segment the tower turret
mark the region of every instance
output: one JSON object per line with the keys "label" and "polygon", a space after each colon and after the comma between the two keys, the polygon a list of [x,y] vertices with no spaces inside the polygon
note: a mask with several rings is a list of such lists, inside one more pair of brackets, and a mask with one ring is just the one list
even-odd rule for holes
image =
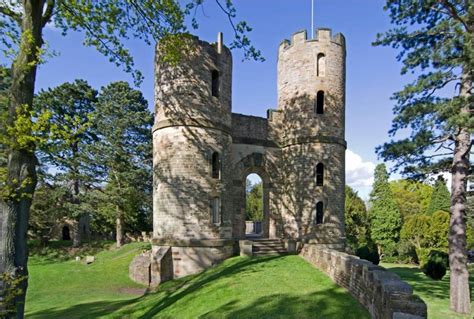
{"label": "tower turret", "polygon": [[154,181],[153,203],[154,249],[168,247],[172,254],[173,278],[193,273],[211,265],[217,260],[225,258],[232,253],[232,244],[225,240],[231,238],[231,202],[228,198],[228,183],[231,170],[231,93],[232,57],[229,49],[222,45],[222,36],[219,35],[217,44],[211,44],[192,37],[186,41],[188,51],[176,65],[165,62],[161,53],[159,43],[156,51],[155,74],[155,123],[153,131],[154,161],[153,165]]}

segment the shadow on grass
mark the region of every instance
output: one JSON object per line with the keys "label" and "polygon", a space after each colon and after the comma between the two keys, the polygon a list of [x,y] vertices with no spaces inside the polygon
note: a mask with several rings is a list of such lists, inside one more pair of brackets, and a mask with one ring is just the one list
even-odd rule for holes
{"label": "shadow on grass", "polygon": [[[161,311],[169,307],[182,298],[196,291],[205,285],[217,279],[245,272],[254,272],[254,269],[245,269],[250,266],[270,261],[275,259],[282,258],[281,256],[269,256],[265,257],[253,258],[244,259],[228,266],[217,269],[211,269],[199,274],[185,277],[169,282],[163,284],[157,293],[148,293],[138,298],[119,301],[100,301],[75,305],[68,308],[60,309],[55,308],[47,309],[33,313],[30,313],[28,317],[37,318],[91,318],[110,315],[122,308],[145,300],[156,295],[156,304],[152,307],[143,315],[139,318],[151,318],[156,315]],[[121,310],[120,314],[124,317],[128,316],[138,309],[134,307]]]}
{"label": "shadow on grass", "polygon": [[239,305],[237,300],[230,301],[227,304],[200,316],[199,318],[273,318],[339,318],[350,319],[354,318],[361,319],[370,317],[368,312],[358,311],[354,309],[355,300],[349,300],[346,292],[337,291],[338,288],[330,288],[328,289],[302,296],[297,296],[286,294],[276,294],[259,298],[249,305]]}
{"label": "shadow on grass", "polygon": [[[445,299],[449,300],[450,281],[449,272],[444,276],[442,280],[434,280],[425,275],[419,268],[403,267],[391,267],[387,269],[396,273],[404,280],[408,282],[413,287],[415,294],[420,294],[434,298],[441,299]],[[474,282],[474,276],[471,271],[469,280],[470,282],[471,294],[471,298],[473,296]]]}

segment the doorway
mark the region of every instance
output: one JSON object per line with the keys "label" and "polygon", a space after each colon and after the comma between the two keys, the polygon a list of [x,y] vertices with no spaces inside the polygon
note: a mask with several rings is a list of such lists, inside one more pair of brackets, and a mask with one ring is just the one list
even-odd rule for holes
{"label": "doorway", "polygon": [[252,173],[247,176],[246,181],[246,187],[245,192],[246,196],[245,205],[245,211],[246,215],[245,220],[245,234],[246,238],[261,238],[263,235],[263,229],[262,225],[264,221],[264,192],[263,187],[264,187],[262,179],[257,173]]}

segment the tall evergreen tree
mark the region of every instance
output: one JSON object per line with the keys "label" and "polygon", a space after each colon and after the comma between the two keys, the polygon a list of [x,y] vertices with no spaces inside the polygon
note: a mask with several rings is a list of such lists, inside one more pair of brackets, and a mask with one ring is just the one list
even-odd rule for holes
{"label": "tall evergreen tree", "polygon": [[[85,195],[86,186],[96,183],[97,172],[95,163],[90,159],[90,146],[96,139],[93,128],[93,116],[97,99],[97,91],[90,87],[85,80],[77,80],[72,83],[65,83],[55,88],[42,91],[35,97],[34,105],[37,110],[47,109],[49,113],[49,131],[48,138],[38,152],[38,156],[43,164],[55,169],[56,173],[52,175],[56,189],[61,185],[70,192],[69,200],[64,204],[68,206],[69,217],[77,220],[88,212],[83,210],[81,206],[82,199]],[[73,240],[73,246],[79,246],[81,239],[81,231],[75,230]]]}
{"label": "tall evergreen tree", "polygon": [[394,109],[395,116],[391,133],[393,137],[399,130],[411,129],[412,133],[410,137],[386,143],[378,151],[385,160],[395,160],[398,168],[404,168],[403,172],[412,175],[426,174],[440,168],[452,171],[451,214],[449,238],[450,274],[450,308],[459,313],[470,313],[470,295],[466,245],[466,185],[470,163],[471,135],[474,130],[474,118],[472,114],[474,99],[472,92],[474,72],[474,2],[467,0],[386,0],[385,9],[389,11],[391,20],[395,27],[384,34],[379,34],[374,44],[391,46],[401,51],[397,58],[403,62],[402,73],[412,72],[420,74],[413,83],[407,85],[402,91],[395,93],[394,98],[397,104]]}
{"label": "tall evergreen tree", "polygon": [[435,212],[439,210],[445,211],[449,213],[451,204],[450,205],[451,195],[447,187],[444,179],[441,177],[437,179],[434,188],[431,198],[430,203],[427,209],[427,214],[431,215]]}
{"label": "tall evergreen tree", "polygon": [[115,221],[116,229],[116,243],[119,248],[122,244],[124,239],[124,228],[126,223],[135,221],[139,214],[150,210],[142,207],[150,202],[152,182],[151,164],[152,153],[151,130],[153,119],[145,99],[140,91],[133,89],[125,82],[114,82],[103,88],[99,94],[95,119],[95,123],[99,140],[95,145],[94,159],[102,167],[106,185],[103,190],[104,201],[106,205],[102,205],[101,211]]}
{"label": "tall evergreen tree", "polygon": [[400,231],[402,224],[401,216],[396,203],[393,197],[388,180],[389,176],[387,172],[385,164],[378,164],[375,169],[373,189],[370,195],[370,202],[371,206],[369,214],[371,222],[371,236],[373,240],[377,245],[379,250],[379,254],[391,255],[394,253],[396,244],[399,240]]}

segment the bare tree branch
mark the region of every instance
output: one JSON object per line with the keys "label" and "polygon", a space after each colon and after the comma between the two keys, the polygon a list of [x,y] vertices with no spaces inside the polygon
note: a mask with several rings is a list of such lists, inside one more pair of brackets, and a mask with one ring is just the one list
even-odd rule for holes
{"label": "bare tree branch", "polygon": [[466,31],[473,32],[473,31],[469,26],[466,21],[462,18],[461,17],[456,9],[456,7],[447,0],[440,0],[441,5],[449,11],[451,17],[461,23],[466,29]]}

